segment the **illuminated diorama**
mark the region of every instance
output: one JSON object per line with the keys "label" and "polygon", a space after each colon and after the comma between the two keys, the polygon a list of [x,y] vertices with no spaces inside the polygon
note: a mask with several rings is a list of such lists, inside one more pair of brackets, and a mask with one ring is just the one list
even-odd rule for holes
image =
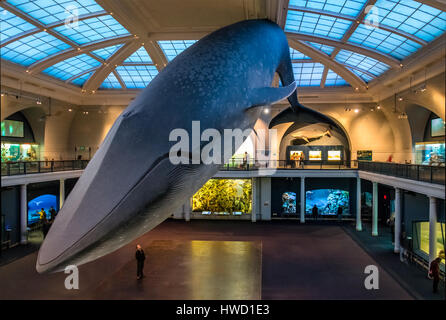
{"label": "illuminated diorama", "polygon": [[[428,220],[423,222],[413,222],[413,243],[415,252],[425,257],[429,256],[429,224]],[[436,222],[436,235],[437,247],[436,245],[437,250],[436,255],[438,256],[439,252],[443,249],[443,245],[445,242],[445,223]]]}
{"label": "illuminated diorama", "polygon": [[415,158],[416,156],[415,162],[416,164],[431,165],[440,165],[445,166],[445,143],[440,141],[438,142],[424,142],[415,144]]}
{"label": "illuminated diorama", "polygon": [[47,216],[46,217],[49,221],[50,217],[51,219],[50,210],[52,206],[56,211],[57,207],[57,196],[49,194],[45,194],[37,197],[28,202],[28,225],[31,225],[40,221],[40,213],[43,208]]}
{"label": "illuminated diorama", "polygon": [[252,207],[252,185],[250,179],[210,179],[196,192],[192,198],[192,208],[193,212],[201,212],[205,215],[216,214],[225,214],[238,215],[251,213]]}
{"label": "illuminated diorama", "polygon": [[39,145],[35,144],[30,144],[8,143],[1,143],[1,162],[16,161],[34,161],[38,160],[39,150]]}
{"label": "illuminated diorama", "polygon": [[294,192],[286,192],[282,194],[282,213],[285,214],[296,214],[296,193]]}
{"label": "illuminated diorama", "polygon": [[317,206],[320,215],[336,215],[340,206],[343,211],[343,215],[350,215],[349,206],[349,192],[347,191],[336,189],[318,189],[314,190],[306,191],[306,214],[312,214],[312,210],[315,204]]}

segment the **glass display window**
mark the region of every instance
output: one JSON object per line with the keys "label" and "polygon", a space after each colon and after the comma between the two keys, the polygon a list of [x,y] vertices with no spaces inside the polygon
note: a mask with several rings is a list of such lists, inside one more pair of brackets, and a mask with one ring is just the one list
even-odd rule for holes
{"label": "glass display window", "polygon": [[432,165],[443,165],[444,167],[445,161],[445,142],[424,142],[422,143],[416,143],[415,148],[415,164]]}
{"label": "glass display window", "polygon": [[341,161],[341,151],[339,150],[329,150],[328,153],[328,160],[331,161]]}
{"label": "glass display window", "polygon": [[312,161],[318,161],[322,160],[322,151],[320,150],[311,150],[313,151],[309,151],[309,160]]}

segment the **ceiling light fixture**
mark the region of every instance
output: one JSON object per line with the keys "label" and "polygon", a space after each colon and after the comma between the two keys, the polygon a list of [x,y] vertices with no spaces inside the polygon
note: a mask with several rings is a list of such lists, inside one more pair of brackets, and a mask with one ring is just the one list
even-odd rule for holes
{"label": "ceiling light fixture", "polygon": [[36,101],[37,106],[38,105],[41,105],[42,103],[42,102],[39,97]]}
{"label": "ceiling light fixture", "polygon": [[269,114],[270,110],[269,108],[265,108],[264,110],[264,114]]}

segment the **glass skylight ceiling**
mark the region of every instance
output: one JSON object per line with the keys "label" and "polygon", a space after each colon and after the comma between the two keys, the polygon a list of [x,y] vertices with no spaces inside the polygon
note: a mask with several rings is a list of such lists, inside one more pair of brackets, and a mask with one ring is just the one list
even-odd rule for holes
{"label": "glass skylight ceiling", "polygon": [[125,84],[127,88],[132,89],[138,89],[145,88],[149,83],[158,73],[158,71],[155,66],[117,66],[116,70],[121,78]]}
{"label": "glass skylight ceiling", "polygon": [[320,86],[323,72],[324,68],[324,65],[317,63],[292,63],[295,78],[298,86]]}
{"label": "glass skylight ceiling", "polygon": [[142,47],[139,49],[126,59],[124,62],[125,63],[141,64],[143,63],[148,64],[152,64],[153,63],[150,57],[144,47]]}
{"label": "glass skylight ceiling", "polygon": [[52,76],[60,79],[65,81],[74,76],[93,68],[98,67],[101,63],[98,61],[85,54],[73,57],[60,62],[44,70],[43,72]]}
{"label": "glass skylight ceiling", "polygon": [[172,61],[176,56],[182,52],[187,48],[195,43],[198,40],[170,40],[166,41],[158,41],[158,43],[169,61]]}
{"label": "glass skylight ceiling", "polygon": [[123,27],[111,16],[99,16],[101,17],[94,18],[78,21],[78,27],[68,27],[64,25],[53,29],[78,44],[83,44],[87,43],[123,35],[129,34],[127,30]]}
{"label": "glass skylight ceiling", "polygon": [[109,74],[109,75],[105,80],[100,87],[100,89],[122,89],[122,87],[118,80],[114,74],[113,72]]}
{"label": "glass skylight ceiling", "polygon": [[[375,79],[395,67],[406,58],[418,51],[425,45],[446,32],[446,13],[417,1],[409,0],[377,0],[374,7],[359,24],[355,21],[362,14],[368,0],[290,0],[285,29],[290,34],[303,35],[302,40],[296,39],[326,54],[328,59],[332,59],[367,83]],[[0,24],[1,58],[31,69],[46,59],[54,59],[54,64],[42,72],[77,86],[82,87],[101,65],[104,60],[110,60],[128,40],[117,42],[113,45],[107,45],[107,40],[130,35],[126,28],[105,11],[95,0],[6,0],[5,9],[0,8]],[[144,88],[158,72],[149,54],[143,46],[132,54],[105,79],[100,89],[123,89],[120,80],[130,89]],[[347,82],[326,66],[316,61],[312,57],[290,48],[290,56],[294,60],[293,69],[299,86],[319,86],[326,72],[325,87],[348,86]],[[167,40],[158,42],[169,63],[180,53],[197,41],[195,40]],[[90,52],[83,50],[75,53],[74,57],[60,61],[57,57],[61,53],[79,46],[84,46],[105,41],[103,47]],[[67,26],[63,24],[73,14],[80,16],[77,24]],[[7,6],[12,6],[25,17],[17,17]],[[365,25],[365,20],[372,20],[376,26]],[[353,48],[357,46],[362,47],[361,55]],[[82,16],[96,13],[96,18]],[[389,65],[389,59],[393,59],[396,63]],[[378,18],[370,16],[378,12]],[[42,32],[45,27],[49,32]],[[370,57],[366,52],[370,49]],[[52,24],[60,25],[55,28]]]}
{"label": "glass skylight ceiling", "polygon": [[349,84],[340,76],[334,72],[330,69],[329,69],[327,73],[326,81],[325,82],[325,86],[348,86]]}
{"label": "glass skylight ceiling", "polygon": [[8,0],[6,1],[40,22],[47,25],[55,22],[64,21],[69,14],[74,14],[80,15],[102,11],[104,9],[93,0]]}
{"label": "glass skylight ceiling", "polygon": [[104,48],[99,49],[91,52],[94,54],[104,60],[106,60],[110,58],[114,53],[122,47],[122,43],[118,45],[111,46]]}
{"label": "glass skylight ceiling", "polygon": [[[380,17],[379,22],[381,24],[392,27],[416,36],[426,41],[431,41],[442,34],[446,29],[446,13],[422,3],[410,0],[404,0],[400,1],[396,0],[378,0],[375,5],[379,10]],[[369,16],[373,13],[369,13],[366,18],[372,20]]]}
{"label": "glass skylight ceiling", "polygon": [[0,48],[1,58],[7,60],[26,66],[28,66],[34,63],[51,55],[69,48],[70,46],[46,32],[40,32],[13,42],[5,46]]}
{"label": "glass skylight ceiling", "polygon": [[0,30],[1,30],[0,37],[0,41],[2,42],[10,38],[31,30],[39,30],[35,26],[18,17],[6,10],[0,9],[0,17],[1,21]]}

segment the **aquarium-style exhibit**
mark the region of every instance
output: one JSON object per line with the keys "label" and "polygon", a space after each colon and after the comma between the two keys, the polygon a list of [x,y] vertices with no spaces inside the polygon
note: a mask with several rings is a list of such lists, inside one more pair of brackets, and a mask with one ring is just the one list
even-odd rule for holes
{"label": "aquarium-style exhibit", "polygon": [[49,210],[53,207],[57,211],[57,196],[49,194],[45,194],[37,197],[33,199],[28,202],[28,225],[31,225],[40,221],[41,217],[40,213],[43,209],[46,214],[46,218],[49,220],[51,217]]}
{"label": "aquarium-style exhibit", "polygon": [[296,193],[294,192],[286,192],[282,194],[282,213],[286,215],[289,214],[296,214]]}
{"label": "aquarium-style exhibit", "polygon": [[200,212],[205,215],[235,215],[250,214],[252,209],[252,184],[250,179],[210,179],[192,197],[192,212]]}
{"label": "aquarium-style exhibit", "polygon": [[445,142],[438,141],[440,142],[424,142],[415,144],[415,163],[424,165],[445,166]]}
{"label": "aquarium-style exhibit", "polygon": [[343,211],[343,215],[350,215],[349,204],[349,192],[347,191],[336,189],[318,189],[316,190],[312,190],[306,191],[306,214],[312,214],[312,210],[315,204],[319,211],[319,215],[325,215],[327,216],[336,215],[340,206]]}
{"label": "aquarium-style exhibit", "polygon": [[38,160],[39,150],[39,145],[35,144],[5,143],[7,142],[1,144],[1,162],[20,161],[34,161]]}

